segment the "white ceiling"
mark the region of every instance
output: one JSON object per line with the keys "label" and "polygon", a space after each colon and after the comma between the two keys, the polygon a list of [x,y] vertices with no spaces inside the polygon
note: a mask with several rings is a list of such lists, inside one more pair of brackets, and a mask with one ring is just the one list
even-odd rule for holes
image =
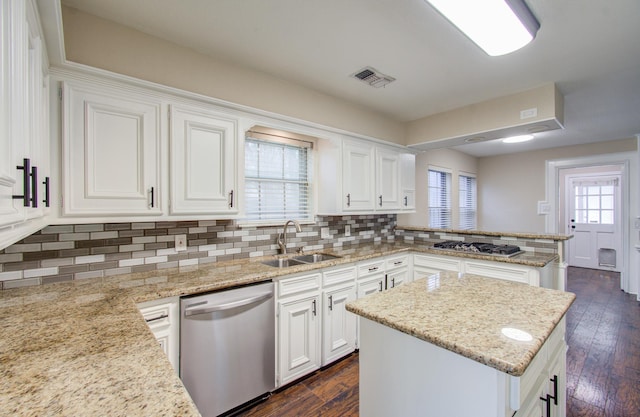
{"label": "white ceiling", "polygon": [[[422,0],[167,0],[62,0],[64,4],[194,49],[214,57],[270,74],[367,107],[401,121],[411,121],[425,116],[555,82],[565,97],[565,130],[541,133],[533,142],[508,146],[497,141],[466,145],[456,149],[479,156],[634,137],[640,130],[640,0],[526,0],[541,24],[536,39],[523,49],[502,57],[489,57]],[[384,88],[374,89],[348,76],[367,65],[398,79]]]}

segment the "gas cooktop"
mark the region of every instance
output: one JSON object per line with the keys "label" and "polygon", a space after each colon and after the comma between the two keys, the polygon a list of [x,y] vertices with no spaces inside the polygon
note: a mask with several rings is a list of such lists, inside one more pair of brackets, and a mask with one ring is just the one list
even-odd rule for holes
{"label": "gas cooktop", "polygon": [[451,241],[444,241],[433,244],[433,247],[438,249],[463,252],[486,254],[509,257],[525,253],[517,245],[496,245],[488,243],[476,242],[467,243],[469,242]]}

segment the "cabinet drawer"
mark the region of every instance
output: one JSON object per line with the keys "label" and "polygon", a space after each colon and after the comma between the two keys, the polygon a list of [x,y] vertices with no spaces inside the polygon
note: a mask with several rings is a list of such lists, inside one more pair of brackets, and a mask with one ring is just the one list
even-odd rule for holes
{"label": "cabinet drawer", "polygon": [[467,261],[465,264],[465,273],[474,274],[488,277],[501,279],[538,286],[539,282],[532,278],[529,269],[520,267],[503,265],[499,265],[495,263],[489,264]]}
{"label": "cabinet drawer", "polygon": [[322,279],[323,286],[330,286],[343,283],[350,282],[355,282],[357,274],[356,267],[354,266],[345,267],[326,271],[323,272],[323,281]]}
{"label": "cabinet drawer", "polygon": [[150,328],[154,329],[165,326],[171,326],[171,304],[161,304],[163,305],[151,306],[153,307],[139,308],[145,320]]}
{"label": "cabinet drawer", "polygon": [[404,255],[395,256],[386,258],[386,270],[388,271],[393,269],[398,268],[406,267],[408,264],[408,255],[404,254]]}
{"label": "cabinet drawer", "polygon": [[414,266],[427,268],[428,270],[449,271],[460,272],[462,260],[438,256],[418,255],[414,255]]}
{"label": "cabinet drawer", "polygon": [[283,278],[277,281],[278,295],[279,297],[283,297],[313,291],[319,290],[321,281],[321,273],[315,273],[308,275],[302,275]]}
{"label": "cabinet drawer", "polygon": [[382,259],[371,262],[362,263],[358,265],[358,278],[365,278],[374,274],[384,273],[385,269],[385,260]]}

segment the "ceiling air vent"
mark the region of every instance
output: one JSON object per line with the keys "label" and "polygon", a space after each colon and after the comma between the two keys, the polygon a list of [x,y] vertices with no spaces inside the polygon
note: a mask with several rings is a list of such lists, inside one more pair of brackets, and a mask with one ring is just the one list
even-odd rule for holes
{"label": "ceiling air vent", "polygon": [[371,67],[365,67],[365,68],[351,75],[351,77],[358,79],[367,84],[375,88],[383,87],[392,82],[395,81],[395,78],[383,74]]}

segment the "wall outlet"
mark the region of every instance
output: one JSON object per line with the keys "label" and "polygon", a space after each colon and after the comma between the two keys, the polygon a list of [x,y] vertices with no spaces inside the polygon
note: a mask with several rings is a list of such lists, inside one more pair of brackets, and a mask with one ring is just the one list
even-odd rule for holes
{"label": "wall outlet", "polygon": [[176,235],[175,238],[175,250],[179,252],[180,251],[186,251],[187,249],[187,236],[186,234],[182,234],[180,235]]}
{"label": "wall outlet", "polygon": [[321,238],[323,239],[327,239],[331,238],[330,231],[329,227],[322,227],[321,230]]}
{"label": "wall outlet", "polygon": [[520,112],[520,119],[524,119],[536,117],[537,115],[537,108],[532,108],[528,109],[522,110]]}
{"label": "wall outlet", "polygon": [[351,226],[347,224],[346,226],[345,224],[344,235],[346,237],[350,237],[351,235]]}

